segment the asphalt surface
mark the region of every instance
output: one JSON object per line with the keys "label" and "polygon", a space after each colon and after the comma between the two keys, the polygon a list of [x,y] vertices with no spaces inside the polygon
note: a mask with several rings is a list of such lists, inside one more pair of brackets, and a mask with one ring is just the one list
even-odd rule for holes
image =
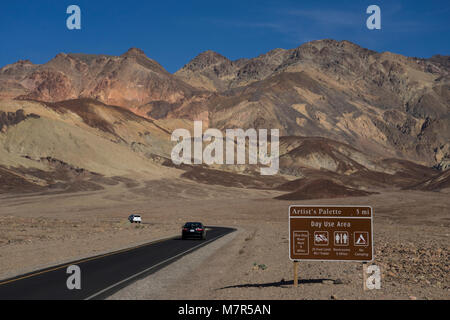
{"label": "asphalt surface", "polygon": [[[31,273],[0,281],[0,300],[67,300],[104,299],[126,286],[157,271],[187,254],[218,239],[223,236],[236,230],[233,229],[221,227],[208,227],[207,240],[181,240],[181,236],[158,241],[136,247],[89,258],[37,271]],[[68,290],[66,282],[71,275],[67,273],[67,268],[71,265],[76,265],[80,267],[81,273],[81,289]]]}

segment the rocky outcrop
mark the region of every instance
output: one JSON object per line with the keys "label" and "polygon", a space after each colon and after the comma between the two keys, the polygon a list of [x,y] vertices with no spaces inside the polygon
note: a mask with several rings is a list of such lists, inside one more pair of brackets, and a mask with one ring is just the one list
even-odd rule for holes
{"label": "rocky outcrop", "polygon": [[12,126],[17,124],[27,119],[28,118],[39,118],[39,116],[34,114],[25,115],[24,110],[20,109],[14,112],[4,112],[0,111],[0,132],[5,132],[8,126]]}

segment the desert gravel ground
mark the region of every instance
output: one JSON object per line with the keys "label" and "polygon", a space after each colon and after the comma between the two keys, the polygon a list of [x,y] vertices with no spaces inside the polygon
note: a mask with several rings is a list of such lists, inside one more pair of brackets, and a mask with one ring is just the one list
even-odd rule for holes
{"label": "desert gravel ground", "polygon": [[[121,185],[94,192],[56,195],[12,196],[0,196],[0,279],[42,267],[110,250],[114,250],[178,233],[181,225],[188,220],[199,220],[208,225],[233,226],[238,231],[190,254],[156,273],[121,290],[110,298],[117,299],[450,299],[449,273],[450,198],[447,192],[394,191],[363,197],[301,201],[285,201],[273,200],[280,192],[251,190],[202,185],[184,180],[163,180],[144,182],[132,187]],[[351,262],[301,262],[299,267],[301,284],[298,288],[293,288],[292,264],[288,258],[288,207],[292,204],[324,204],[371,205],[375,212],[374,224],[375,262],[382,269],[382,290],[362,291],[362,264]],[[127,223],[126,218],[131,212],[140,212],[146,224],[138,226]]]}

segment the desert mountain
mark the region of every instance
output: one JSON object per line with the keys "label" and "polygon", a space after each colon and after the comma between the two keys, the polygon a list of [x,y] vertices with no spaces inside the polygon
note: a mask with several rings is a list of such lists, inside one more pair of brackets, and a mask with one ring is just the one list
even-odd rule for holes
{"label": "desert mountain", "polygon": [[[444,170],[448,167],[450,142],[450,113],[449,56],[435,56],[429,59],[410,58],[390,53],[379,53],[365,49],[346,41],[321,40],[308,43],[291,50],[277,49],[255,58],[232,61],[212,50],[202,53],[173,75],[138,49],[132,49],[120,56],[76,54],[59,54],[46,64],[37,65],[25,60],[0,68],[0,177],[8,182],[2,188],[29,190],[52,188],[98,189],[103,184],[116,183],[119,176],[137,176],[147,179],[168,176],[175,176],[208,184],[265,189],[277,189],[291,193],[295,199],[308,192],[312,196],[325,185],[343,196],[365,195],[371,190],[388,187],[422,189],[441,180],[436,169]],[[192,128],[192,120],[203,120],[205,126],[220,128],[259,128],[280,129],[280,176],[262,179],[254,166],[180,166],[175,168],[170,160],[171,147],[170,136],[174,128]]]}
{"label": "desert mountain", "polygon": [[20,190],[24,193],[27,189],[34,191],[48,188],[72,188],[93,190],[101,188],[94,182],[113,183],[112,177],[131,176],[152,179],[171,176],[167,169],[158,165],[154,160],[159,154],[167,155],[171,149],[169,132],[153,121],[139,116],[123,108],[106,105],[95,100],[84,99],[53,103],[17,100],[11,101],[2,101],[0,105],[0,178],[2,182],[1,190]]}
{"label": "desert mountain", "polygon": [[174,166],[170,159],[172,144],[170,140],[171,126],[186,126],[190,124],[177,120],[153,120],[141,117],[121,107],[106,105],[95,100],[78,99],[59,102],[41,102],[20,100],[2,101],[0,105],[0,178],[2,182],[1,192],[70,191],[95,190],[122,182],[133,185],[133,179],[155,179],[179,177],[202,183],[244,188],[273,189],[292,192],[294,197],[298,196],[298,189],[306,188],[310,197],[317,197],[317,185],[332,186],[338,196],[350,196],[365,195],[372,190],[387,188],[406,188],[437,177],[439,171],[404,160],[376,158],[344,143],[320,137],[280,137],[280,176],[261,177],[254,166],[194,166],[188,165]]}
{"label": "desert mountain", "polygon": [[132,48],[122,55],[117,56],[79,54],[67,54],[61,53],[44,65],[34,65],[27,61],[20,61],[0,69],[0,97],[7,98],[31,99],[40,101],[53,102],[84,98],[91,98],[107,104],[120,106],[131,109],[136,113],[145,115],[155,106],[176,104],[180,106],[195,95],[202,97],[199,91],[170,74],[159,64],[145,55],[140,49]]}
{"label": "desert mountain", "polygon": [[[347,41],[321,40],[311,42],[290,50],[277,49],[253,59],[244,59],[232,61],[212,52],[202,53],[175,74],[179,77],[199,88],[212,90],[216,92],[203,107],[208,114],[210,126],[220,128],[235,127],[280,128],[284,136],[320,136],[348,143],[368,152],[418,161],[426,165],[437,165],[448,161],[450,144],[450,94],[449,57],[437,56],[427,59],[410,58],[388,52],[379,53],[365,49]],[[189,117],[189,109],[171,111],[174,117]]]}

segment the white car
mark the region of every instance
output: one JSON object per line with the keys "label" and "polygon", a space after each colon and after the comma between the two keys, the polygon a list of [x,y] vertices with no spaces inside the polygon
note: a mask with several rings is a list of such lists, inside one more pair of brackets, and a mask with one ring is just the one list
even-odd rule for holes
{"label": "white car", "polygon": [[142,219],[140,215],[133,214],[129,216],[128,219],[131,223],[141,223],[142,221]]}

